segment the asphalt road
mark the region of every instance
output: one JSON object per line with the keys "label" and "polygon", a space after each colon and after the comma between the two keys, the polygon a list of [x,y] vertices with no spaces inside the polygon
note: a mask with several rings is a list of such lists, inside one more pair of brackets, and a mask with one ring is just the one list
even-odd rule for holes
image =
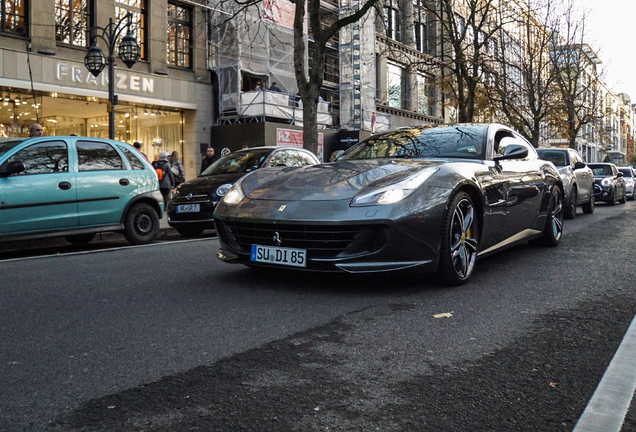
{"label": "asphalt road", "polygon": [[[425,279],[393,275],[367,277],[256,270],[224,264],[213,257],[219,242],[209,239],[0,262],[3,301],[0,305],[0,431],[188,431],[526,431],[572,431],[636,312],[636,274],[629,253],[636,248],[636,202],[612,207],[598,205],[595,213],[566,221],[565,236],[559,248],[538,248],[525,244],[479,262],[471,283],[457,288],[438,288]],[[622,430],[636,430],[636,420],[631,409]],[[446,312],[449,318],[433,317]]]}

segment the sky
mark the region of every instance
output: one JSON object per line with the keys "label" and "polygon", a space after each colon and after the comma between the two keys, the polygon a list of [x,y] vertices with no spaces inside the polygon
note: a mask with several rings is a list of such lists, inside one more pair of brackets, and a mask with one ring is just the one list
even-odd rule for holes
{"label": "sky", "polygon": [[636,103],[636,45],[633,35],[636,24],[636,1],[632,0],[576,0],[581,6],[591,10],[586,23],[591,33],[587,43],[595,50],[602,63],[599,67],[606,73],[604,81],[614,94],[626,93],[630,96],[632,104]]}

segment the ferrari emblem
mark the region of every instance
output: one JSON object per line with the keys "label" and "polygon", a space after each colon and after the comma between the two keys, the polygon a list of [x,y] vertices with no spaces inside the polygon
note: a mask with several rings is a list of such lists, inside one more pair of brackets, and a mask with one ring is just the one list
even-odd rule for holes
{"label": "ferrari emblem", "polygon": [[281,205],[278,210],[280,212],[282,212],[286,207],[286,205]]}

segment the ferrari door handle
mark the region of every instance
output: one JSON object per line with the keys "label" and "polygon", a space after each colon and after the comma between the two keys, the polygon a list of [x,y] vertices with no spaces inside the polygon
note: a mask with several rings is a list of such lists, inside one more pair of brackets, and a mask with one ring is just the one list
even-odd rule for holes
{"label": "ferrari door handle", "polygon": [[120,179],[119,182],[120,185],[125,186],[129,185],[129,183],[130,183],[128,179],[122,178],[124,179]]}
{"label": "ferrari door handle", "polygon": [[67,190],[71,189],[72,186],[70,182],[64,181],[58,184],[59,189],[63,190]]}

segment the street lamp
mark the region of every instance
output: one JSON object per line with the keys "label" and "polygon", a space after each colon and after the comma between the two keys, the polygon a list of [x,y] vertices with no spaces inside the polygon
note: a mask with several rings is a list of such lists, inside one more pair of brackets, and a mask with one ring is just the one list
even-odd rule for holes
{"label": "street lamp", "polygon": [[[136,63],[140,56],[140,48],[130,30],[132,19],[132,14],[128,13],[115,24],[110,17],[109,24],[104,28],[97,26],[90,27],[90,38],[92,42],[84,60],[85,68],[96,78],[108,64],[108,102],[109,124],[109,138],[114,139],[115,128],[114,113],[114,106],[117,105],[117,98],[114,92],[114,66],[115,58],[114,54],[115,44],[122,31],[127,28],[126,34],[119,45],[117,53],[121,60],[130,68]],[[104,41],[108,50],[108,56],[106,59],[101,49],[97,46],[96,39],[99,37]],[[101,30],[101,34],[96,33]]]}

